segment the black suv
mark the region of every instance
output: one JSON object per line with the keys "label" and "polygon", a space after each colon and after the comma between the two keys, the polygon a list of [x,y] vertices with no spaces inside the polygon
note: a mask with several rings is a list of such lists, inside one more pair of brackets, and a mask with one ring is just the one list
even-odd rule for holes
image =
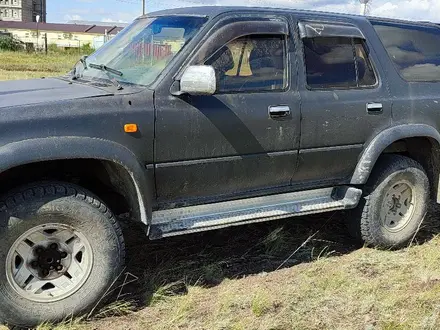
{"label": "black suv", "polygon": [[0,226],[0,321],[13,325],[32,326],[42,321],[58,321],[72,313],[81,314],[91,310],[119,276],[124,262],[125,247],[121,229],[115,215],[130,212],[134,220],[144,224],[146,236],[153,239],[257,222],[336,210],[350,210],[348,229],[365,244],[381,248],[403,247],[415,235],[425,215],[431,194],[439,200],[440,48],[440,29],[437,25],[304,11],[255,8],[199,7],[158,12],[139,18],[91,56],[82,58],[65,77],[0,83],[0,114],[2,125],[0,156],[1,185]]}

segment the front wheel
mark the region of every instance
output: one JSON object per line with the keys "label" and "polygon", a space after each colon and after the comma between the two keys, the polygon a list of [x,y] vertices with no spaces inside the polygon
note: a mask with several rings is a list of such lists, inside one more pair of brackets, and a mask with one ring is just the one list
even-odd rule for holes
{"label": "front wheel", "polygon": [[349,229],[352,235],[358,238],[367,245],[380,248],[399,248],[408,243],[414,236],[422,223],[428,207],[430,186],[428,178],[422,166],[417,162],[407,157],[398,155],[384,155],[379,160],[365,188],[364,195],[358,207],[347,220]]}
{"label": "front wheel", "polygon": [[0,206],[0,265],[5,265],[4,269],[0,268],[0,321],[11,325],[22,326],[34,326],[41,322],[54,322],[62,320],[73,314],[81,314],[90,310],[104,297],[108,289],[120,273],[123,262],[125,247],[121,229],[109,209],[98,199],[90,193],[77,186],[61,183],[38,184],[21,189],[6,196]]}

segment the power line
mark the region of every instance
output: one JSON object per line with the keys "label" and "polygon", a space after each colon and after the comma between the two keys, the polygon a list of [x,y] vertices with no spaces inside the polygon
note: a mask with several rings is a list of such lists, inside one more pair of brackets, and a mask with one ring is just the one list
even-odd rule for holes
{"label": "power line", "polygon": [[146,11],[146,0],[117,0],[115,1],[126,3],[133,4],[137,4],[142,3],[142,14],[145,15]]}
{"label": "power line", "polygon": [[[145,15],[147,11],[147,0],[115,0],[115,1],[123,3],[131,4],[135,4],[142,5],[142,14]],[[196,4],[201,5],[205,1],[201,0],[182,0],[186,3]],[[151,4],[153,3],[156,4],[161,1],[155,0],[148,0],[148,3]]]}
{"label": "power line", "polygon": [[132,4],[138,4],[143,0],[117,0],[115,1],[120,2]]}

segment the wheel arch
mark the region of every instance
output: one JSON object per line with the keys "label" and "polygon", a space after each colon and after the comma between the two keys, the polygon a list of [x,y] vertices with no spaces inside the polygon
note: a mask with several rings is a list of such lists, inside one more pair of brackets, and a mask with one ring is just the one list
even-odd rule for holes
{"label": "wheel arch", "polygon": [[[435,192],[437,195],[437,201],[440,202],[439,178],[440,134],[437,129],[432,126],[424,124],[405,124],[389,128],[381,132],[377,135],[365,146],[351,179],[351,184],[356,185],[362,185],[366,183],[379,157],[384,153],[399,152],[394,150],[398,143],[411,140],[416,141],[422,139],[430,142],[430,153],[431,161],[424,160],[425,166],[430,173],[432,179],[434,179]],[[423,161],[423,154],[419,154],[416,160]]]}
{"label": "wheel arch", "polygon": [[0,149],[0,176],[5,173],[23,166],[56,161],[92,160],[101,162],[111,175],[119,172],[124,180],[131,180],[125,183],[131,185],[134,196],[131,200],[136,202],[136,205],[132,205],[137,213],[138,220],[147,225],[150,224],[152,208],[151,199],[152,193],[147,177],[147,173],[137,158],[132,151],[122,145],[112,141],[95,138],[83,137],[52,137],[50,138],[41,138],[25,140],[4,145]]}

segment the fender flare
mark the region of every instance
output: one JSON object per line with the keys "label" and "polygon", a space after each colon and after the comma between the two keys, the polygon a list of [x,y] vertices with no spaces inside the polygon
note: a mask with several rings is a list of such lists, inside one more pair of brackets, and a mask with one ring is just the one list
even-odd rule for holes
{"label": "fender flare", "polygon": [[365,148],[356,167],[350,183],[354,185],[361,185],[366,183],[379,157],[387,147],[391,145],[392,143],[405,138],[422,137],[427,137],[436,140],[440,144],[440,133],[432,126],[424,124],[405,124],[396,126],[386,129],[375,136]]}
{"label": "fender flare", "polygon": [[146,225],[150,224],[152,209],[152,205],[151,200],[152,192],[147,181],[146,168],[143,168],[141,164],[133,152],[126,147],[118,143],[112,141],[96,138],[71,136],[73,137],[62,137],[36,138],[6,144],[0,148],[0,173],[18,166],[45,161],[73,159],[94,159],[112,162],[123,167],[128,173],[136,190],[139,205],[140,219]]}

